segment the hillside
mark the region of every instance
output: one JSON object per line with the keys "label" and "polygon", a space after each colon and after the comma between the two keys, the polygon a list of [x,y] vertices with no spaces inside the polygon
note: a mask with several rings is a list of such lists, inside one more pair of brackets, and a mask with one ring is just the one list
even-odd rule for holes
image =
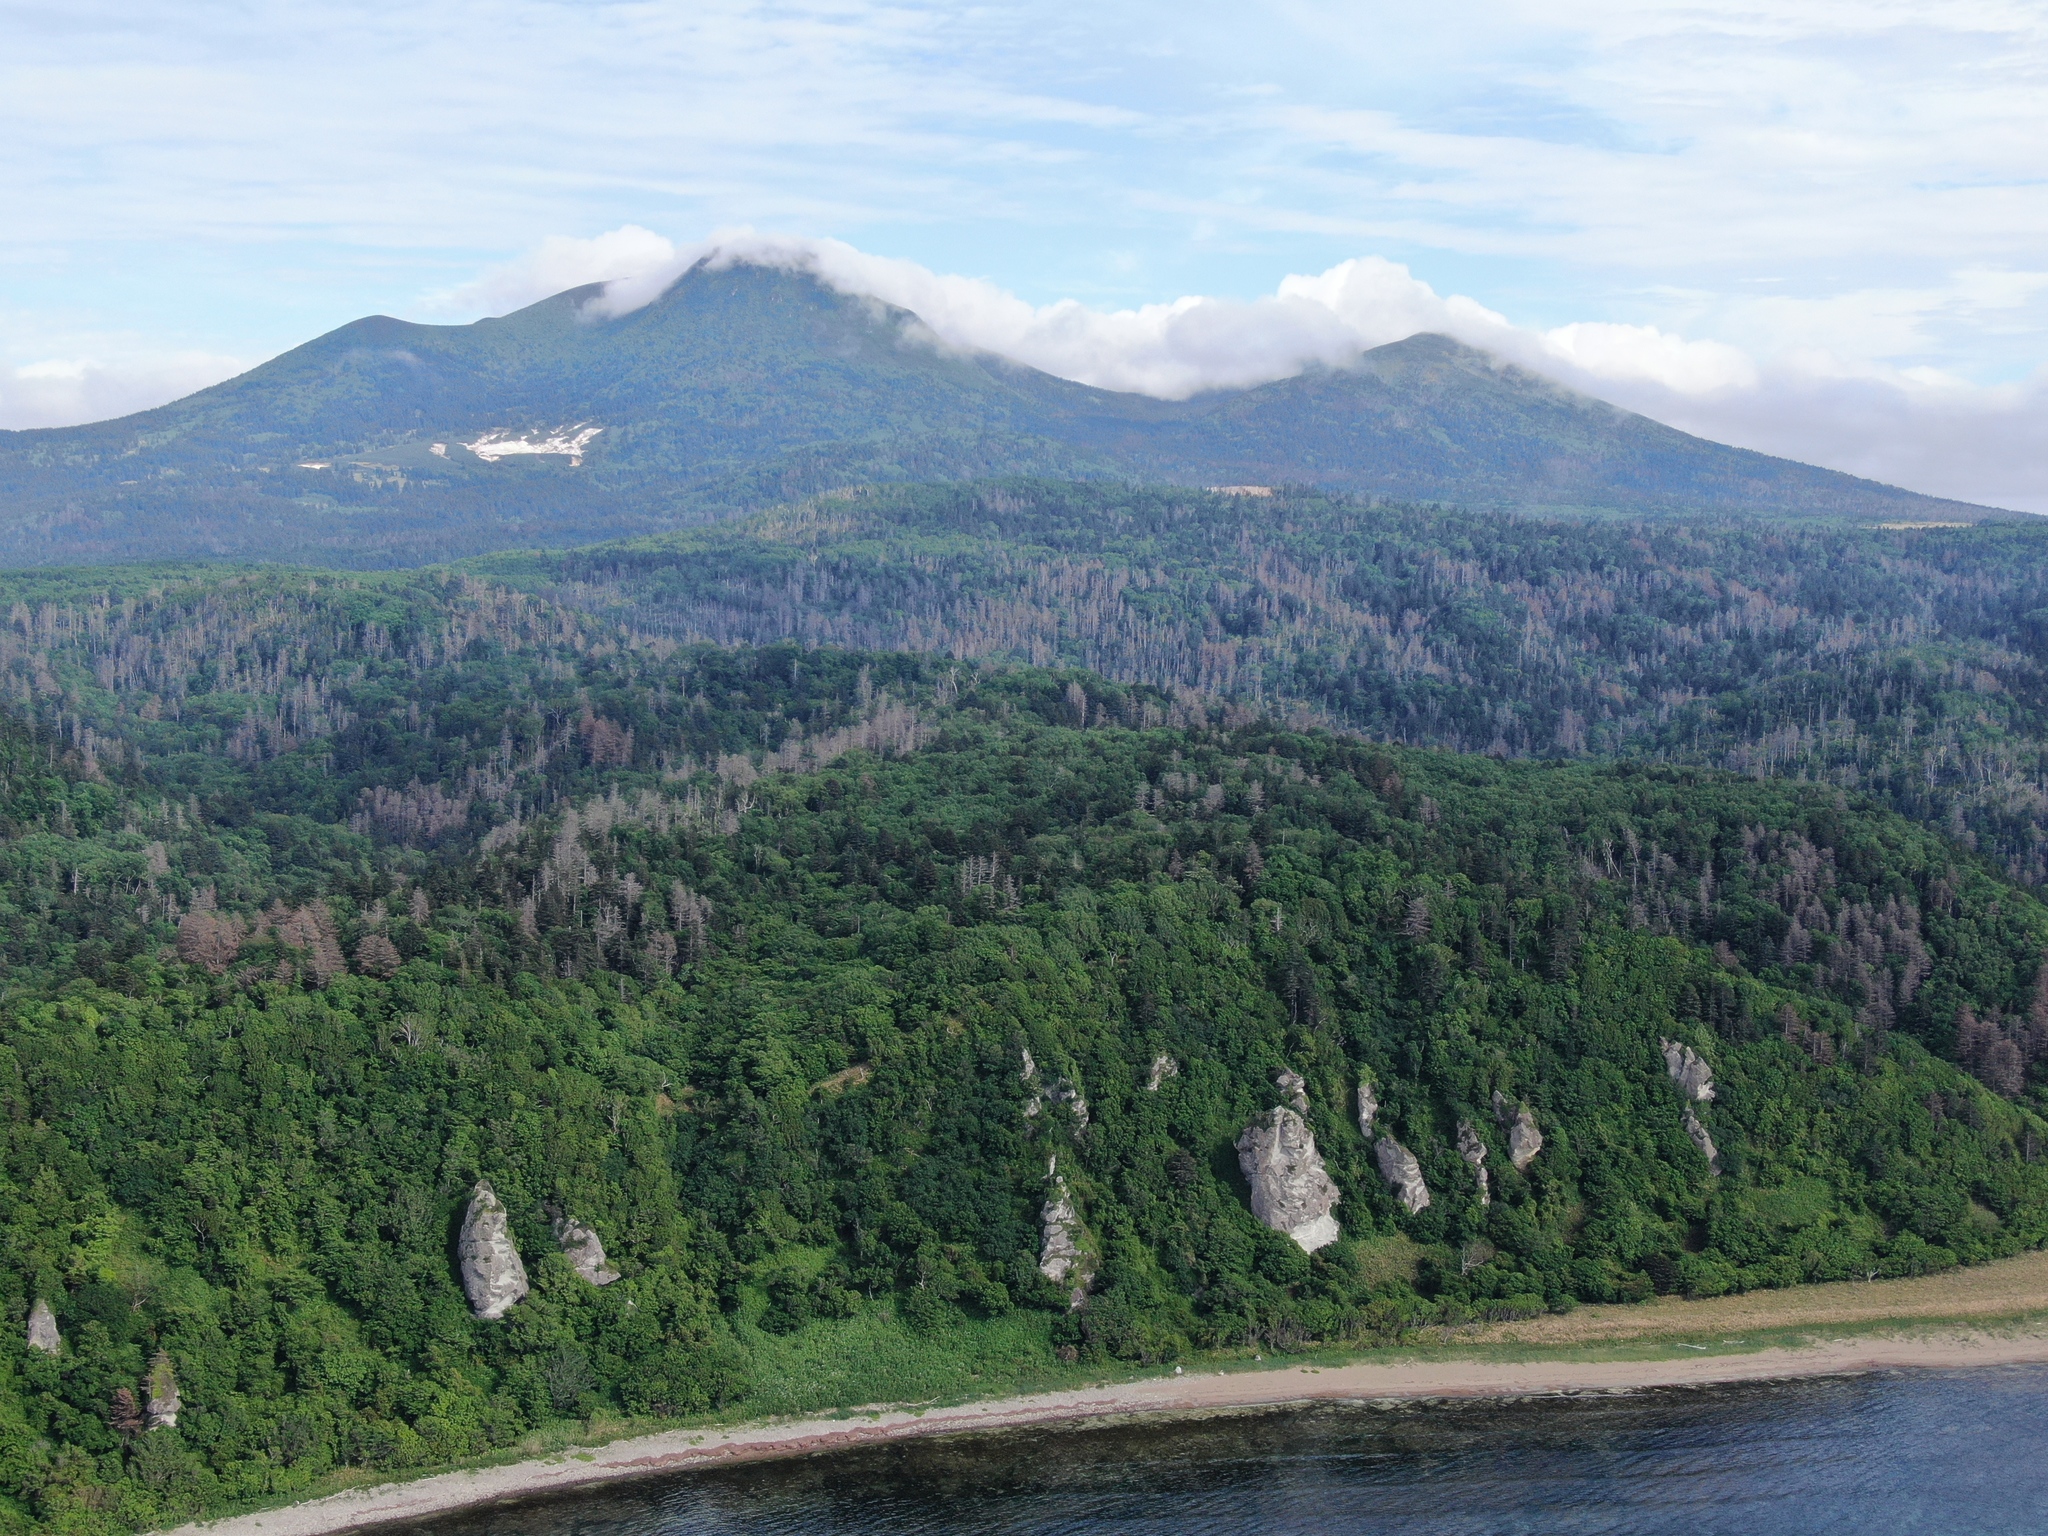
{"label": "hillside", "polygon": [[[2048,908],[1936,834],[1838,789],[1670,767],[1500,761],[1342,739],[1096,674],[851,651],[687,646],[463,574],[183,573],[131,568],[96,590],[78,575],[15,578],[0,759],[0,1310],[0,1519],[17,1529],[120,1530],[314,1485],[336,1469],[428,1466],[597,1410],[665,1419],[738,1403],[775,1412],[966,1389],[974,1373],[1386,1339],[1416,1326],[1676,1292],[1703,1296],[1843,1275],[1927,1273],[2047,1239]],[[1258,1218],[1241,1148],[1260,1123],[1312,1135],[1323,1209],[1293,1241]],[[491,1321],[473,1315],[457,1261],[478,1180],[493,1186],[532,1289]],[[617,1282],[590,1284],[554,1224],[572,1218],[597,1234]],[[37,1301],[62,1340],[53,1356],[23,1343]],[[175,1384],[176,1425],[146,1427]]]}
{"label": "hillside", "polygon": [[1777,773],[1863,791],[1997,859],[2014,879],[2041,885],[2048,873],[2048,525],[1898,530],[1718,523],[1571,526],[1295,493],[1247,499],[1132,487],[1009,481],[958,487],[901,487],[824,498],[712,529],[577,551],[480,559],[468,569],[652,635],[739,645],[789,641],[1085,667],[1123,681],[1232,699],[1387,740],[1509,756],[1603,757],[1703,763],[1747,774]]}
{"label": "hillside", "polygon": [[691,271],[656,302],[619,318],[592,318],[588,288],[468,326],[424,326],[376,316],[345,326],[230,381],[149,413],[84,427],[0,434],[0,559],[20,565],[149,558],[264,558],[350,566],[411,566],[499,548],[572,544],[686,526],[847,485],[1024,474],[1191,485],[1304,483],[1338,491],[1552,513],[1616,512],[1654,516],[1737,511],[1769,516],[1977,521],[1985,512],[1691,437],[1497,362],[1440,336],[1420,336],[1366,353],[1354,367],[1171,403],[1080,386],[989,356],[940,349],[913,315],[832,291],[804,274],[742,266]]}

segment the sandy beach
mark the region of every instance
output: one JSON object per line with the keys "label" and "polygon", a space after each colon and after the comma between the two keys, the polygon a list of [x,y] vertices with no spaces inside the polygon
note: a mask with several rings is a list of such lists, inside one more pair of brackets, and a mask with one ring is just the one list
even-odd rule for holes
{"label": "sandy beach", "polygon": [[[1538,1396],[1764,1381],[1898,1369],[1948,1369],[2048,1362],[2048,1254],[2032,1254],[1983,1269],[1918,1280],[1825,1286],[1700,1302],[1669,1301],[1645,1307],[1587,1307],[1567,1316],[1489,1329],[1432,1351],[1341,1364],[1210,1370],[926,1409],[907,1407],[715,1429],[678,1429],[531,1460],[355,1489],[299,1504],[180,1528],[171,1536],[314,1536],[400,1521],[414,1521],[476,1505],[541,1497],[624,1479],[715,1465],[832,1452],[900,1438],[1005,1430],[1144,1415],[1166,1417],[1315,1403]],[[1744,1338],[1743,1331],[1868,1327],[1874,1323],[1899,1325],[1874,1332],[1773,1343]],[[1643,1358],[1615,1358],[1617,1351],[1655,1347]]]}

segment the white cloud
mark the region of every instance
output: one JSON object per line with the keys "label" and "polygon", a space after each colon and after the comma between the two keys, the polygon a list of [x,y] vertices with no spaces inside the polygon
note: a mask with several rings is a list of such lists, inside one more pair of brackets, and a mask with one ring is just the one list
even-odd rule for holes
{"label": "white cloud", "polygon": [[672,241],[637,225],[630,224],[590,239],[551,236],[524,257],[489,269],[476,279],[428,299],[424,307],[431,312],[463,314],[484,313],[501,314],[569,289],[672,266],[677,253]]}
{"label": "white cloud", "polygon": [[[2025,385],[1983,387],[1935,370],[1877,366],[1812,344],[1833,333],[1828,324],[1778,325],[1785,350],[1762,358],[1720,340],[1693,339],[1648,325],[1580,321],[1542,330],[1520,326],[1468,296],[1439,294],[1402,265],[1374,257],[1349,260],[1318,274],[1286,276],[1272,295],[1249,302],[1196,296],[1130,309],[1095,309],[1070,299],[1036,307],[988,280],[935,273],[912,261],[871,255],[841,241],[782,237],[735,229],[680,247],[633,229],[585,242],[550,241],[548,262],[515,269],[588,275],[608,251],[627,263],[592,306],[614,317],[650,303],[695,262],[750,262],[807,271],[840,291],[876,298],[917,314],[944,345],[992,352],[1081,383],[1169,398],[1287,378],[1311,366],[1346,366],[1365,350],[1423,332],[1443,333],[1586,392],[1703,436],[1961,499],[2048,512],[2048,374]],[[1964,284],[1995,295],[2032,290],[2028,281],[1990,281],[1979,275]],[[1905,307],[1881,296],[1866,302],[1865,312]],[[523,304],[543,295],[529,286],[512,299]]]}
{"label": "white cloud", "polygon": [[106,360],[90,357],[50,358],[0,369],[0,428],[57,427],[118,417],[153,407],[238,374],[250,365],[243,360],[192,350],[173,354],[116,356]]}
{"label": "white cloud", "polygon": [[1737,347],[1710,340],[1688,340],[1655,327],[1597,322],[1574,322],[1542,333],[1548,360],[1609,384],[1634,383],[1656,385],[1685,397],[1711,396],[1732,391],[1754,390],[1761,381],[1755,361]]}

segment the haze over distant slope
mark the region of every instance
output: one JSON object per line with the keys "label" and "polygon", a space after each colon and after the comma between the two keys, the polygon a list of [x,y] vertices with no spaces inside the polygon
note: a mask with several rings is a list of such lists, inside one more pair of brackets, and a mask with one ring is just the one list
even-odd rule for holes
{"label": "haze over distant slope", "polygon": [[165,556],[287,558],[356,565],[412,564],[507,547],[569,544],[696,523],[843,485],[1025,473],[1191,484],[1305,482],[1336,490],[1526,510],[1976,520],[1986,511],[1691,437],[1429,334],[1364,353],[1355,366],[1174,402],[1089,388],[986,354],[946,350],[911,313],[838,292],[799,272],[752,266],[693,269],[656,302],[618,318],[593,317],[587,287],[472,326],[424,326],[376,316],[340,328],[235,379],[151,412],[85,427],[0,434],[0,559],[17,565]]}

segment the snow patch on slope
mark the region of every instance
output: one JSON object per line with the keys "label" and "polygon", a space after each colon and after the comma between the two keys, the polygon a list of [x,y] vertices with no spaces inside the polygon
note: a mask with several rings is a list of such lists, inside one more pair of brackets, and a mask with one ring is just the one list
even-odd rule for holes
{"label": "snow patch on slope", "polygon": [[516,434],[502,430],[491,431],[464,445],[477,457],[491,463],[510,456],[521,455],[568,456],[572,465],[581,465],[585,448],[605,428],[580,424],[556,429],[552,435]]}

